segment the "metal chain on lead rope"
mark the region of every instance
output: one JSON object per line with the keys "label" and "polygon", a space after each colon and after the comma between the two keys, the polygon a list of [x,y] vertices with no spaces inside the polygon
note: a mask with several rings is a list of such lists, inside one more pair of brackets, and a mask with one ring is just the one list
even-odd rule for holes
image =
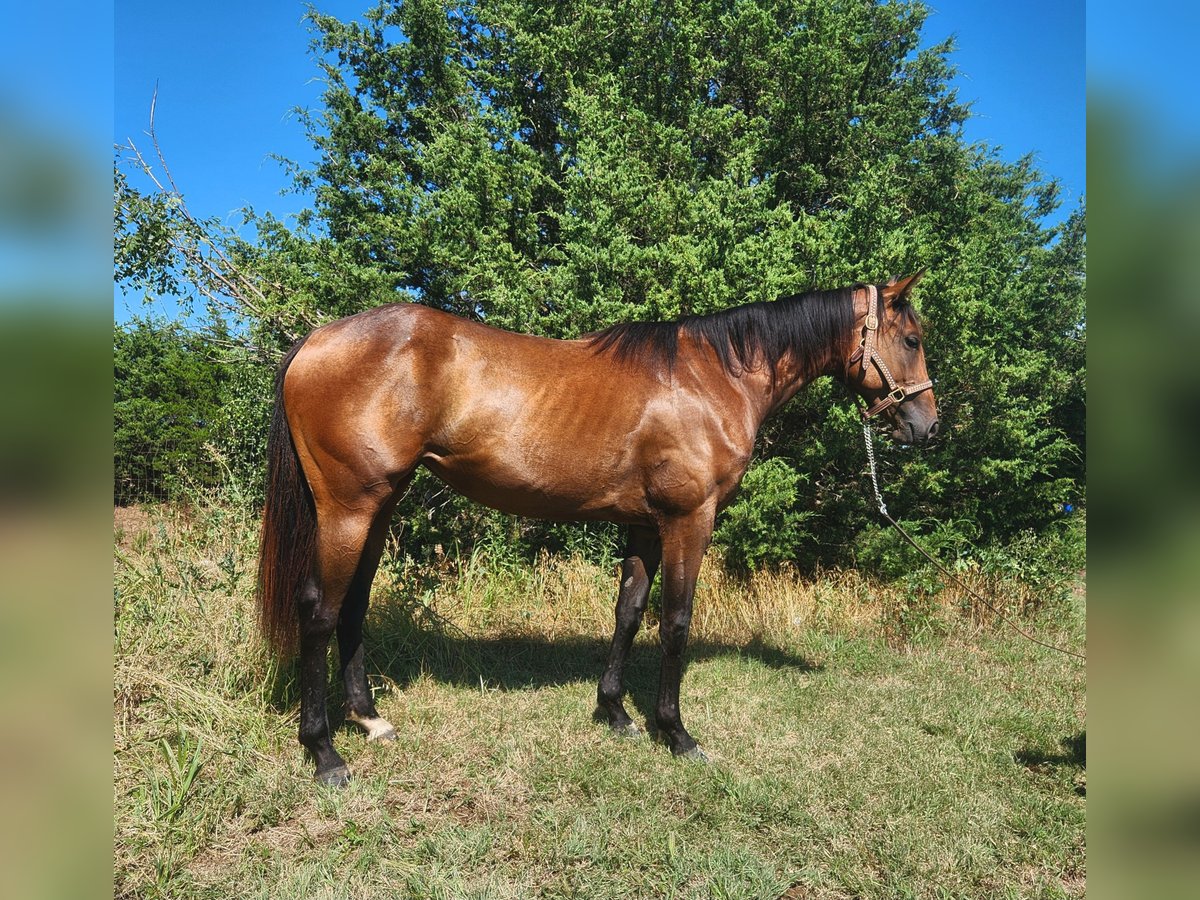
{"label": "metal chain on lead rope", "polygon": [[921,546],[899,524],[888,512],[881,491],[878,479],[872,432],[868,420],[863,418],[863,432],[870,477],[879,512],[900,534],[906,541],[946,576],[993,612],[999,619],[1024,638],[1042,647],[1080,659],[1087,660],[1085,655],[1038,639],[1019,627],[1010,619],[993,603],[969,586]]}
{"label": "metal chain on lead rope", "polygon": [[888,517],[888,512],[880,488],[877,475],[876,462],[871,427],[868,419],[862,419],[862,425],[870,476],[878,509],[883,516]]}

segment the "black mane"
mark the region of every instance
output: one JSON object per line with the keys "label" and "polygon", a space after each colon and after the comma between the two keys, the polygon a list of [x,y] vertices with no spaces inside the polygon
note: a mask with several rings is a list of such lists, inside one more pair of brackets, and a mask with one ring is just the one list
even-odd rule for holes
{"label": "black mane", "polygon": [[827,363],[830,350],[846,337],[854,323],[853,297],[856,286],[832,291],[817,291],[781,298],[772,302],[754,302],[706,315],[691,315],[672,322],[634,322],[618,324],[588,336],[589,344],[599,352],[611,352],[620,360],[644,363],[658,363],[672,369],[677,357],[680,335],[684,334],[711,347],[727,372],[733,375],[765,365],[773,374],[782,358],[789,352],[794,353],[806,375],[816,375]]}

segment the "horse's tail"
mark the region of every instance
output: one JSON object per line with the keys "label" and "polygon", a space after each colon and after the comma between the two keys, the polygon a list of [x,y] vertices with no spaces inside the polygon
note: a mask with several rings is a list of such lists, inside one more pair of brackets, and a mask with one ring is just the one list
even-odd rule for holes
{"label": "horse's tail", "polygon": [[256,596],[261,634],[281,657],[287,658],[294,652],[298,639],[298,596],[313,571],[317,526],[315,507],[292,438],[283,401],[283,382],[289,366],[304,343],[303,338],[289,352],[279,367],[274,384],[275,406],[268,436],[266,498],[261,530],[259,566]]}

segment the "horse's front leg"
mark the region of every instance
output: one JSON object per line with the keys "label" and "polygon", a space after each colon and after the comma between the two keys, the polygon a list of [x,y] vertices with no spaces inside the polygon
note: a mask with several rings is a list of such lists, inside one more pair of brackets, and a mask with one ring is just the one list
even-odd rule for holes
{"label": "horse's front leg", "polygon": [[660,684],[656,710],[656,722],[660,735],[668,744],[673,754],[703,761],[707,758],[682,723],[679,699],[684,657],[690,624],[695,587],[704,553],[711,539],[714,516],[712,510],[705,509],[686,518],[666,523],[662,529],[662,575],[663,611],[660,629],[662,652]]}
{"label": "horse's front leg", "polygon": [[606,717],[610,727],[614,733],[634,737],[642,732],[630,718],[622,702],[624,671],[632,643],[641,622],[649,596],[651,585],[660,561],[661,548],[658,536],[652,529],[633,526],[629,530],[616,610],[614,634],[606,668],[599,682],[597,698],[597,717]]}

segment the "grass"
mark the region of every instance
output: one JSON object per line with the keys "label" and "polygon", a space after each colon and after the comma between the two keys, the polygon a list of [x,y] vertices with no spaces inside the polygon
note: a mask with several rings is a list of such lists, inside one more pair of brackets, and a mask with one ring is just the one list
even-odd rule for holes
{"label": "grass", "polygon": [[[337,727],[335,742],[357,777],[344,792],[316,786],[295,736],[298,703],[293,669],[273,662],[257,644],[252,603],[256,523],[236,507],[118,510],[115,562],[115,891],[128,897],[717,898],[1075,897],[1085,892],[1085,687],[1083,666],[972,616],[961,596],[914,597],[843,571],[805,580],[787,571],[734,581],[711,559],[703,569],[682,697],[685,720],[713,760],[707,767],[674,759],[662,745],[612,738],[590,718],[611,626],[616,573],[579,560],[544,559],[531,566],[508,566],[475,556],[453,572],[431,573],[387,559],[377,582],[368,623],[368,667],[381,713],[398,727],[398,742],[370,745],[354,728]],[[656,630],[650,622],[639,637],[627,678],[630,712],[646,720],[657,685]],[[1083,648],[1083,588],[1067,602],[1049,605],[1030,625],[1044,638]],[[1034,600],[1010,584],[1014,609]]]}

